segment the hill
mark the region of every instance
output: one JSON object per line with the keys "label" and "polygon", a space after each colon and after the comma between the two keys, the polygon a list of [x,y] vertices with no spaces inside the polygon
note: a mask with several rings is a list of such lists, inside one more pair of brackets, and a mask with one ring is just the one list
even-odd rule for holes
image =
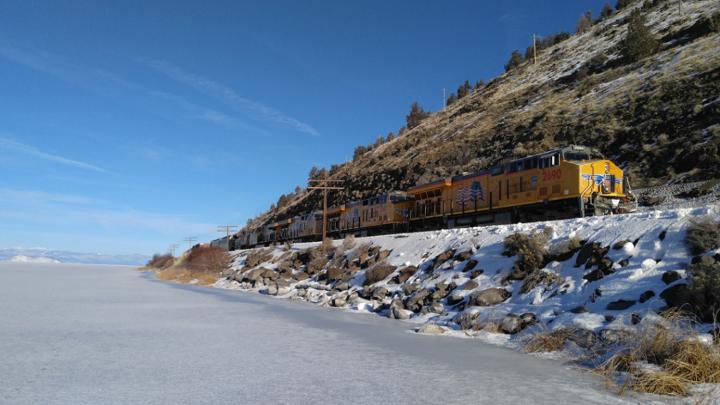
{"label": "hill", "polygon": [[[341,204],[348,200],[360,199],[392,190],[403,190],[413,185],[485,168],[509,157],[517,157],[572,143],[594,146],[625,169],[636,187],[711,178],[720,174],[720,2],[713,0],[683,2],[654,0],[643,3],[634,2],[586,28],[586,32],[559,38],[538,53],[537,62],[520,60],[505,73],[483,86],[479,86],[441,111],[430,114],[413,127],[401,129],[400,135],[357,150],[354,160],[332,167],[327,173],[332,179],[344,179],[346,190],[331,194],[331,204]],[[635,61],[628,57],[624,44],[631,14],[638,10],[659,46],[653,54]],[[251,227],[273,220],[286,218],[320,207],[320,195],[301,191],[283,197],[273,208],[250,223]]]}

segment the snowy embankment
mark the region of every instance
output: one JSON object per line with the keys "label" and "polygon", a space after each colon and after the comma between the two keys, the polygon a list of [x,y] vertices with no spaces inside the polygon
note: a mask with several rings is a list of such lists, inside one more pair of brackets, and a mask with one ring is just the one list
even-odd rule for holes
{"label": "snowy embankment", "polygon": [[[720,218],[719,205],[557,221],[458,229],[369,237],[334,242],[334,247],[312,243],[288,245],[234,252],[234,264],[214,287],[251,291],[401,319],[417,323],[420,332],[479,338],[511,347],[521,346],[531,334],[562,329],[574,331],[566,346],[566,353],[576,349],[588,349],[601,342],[611,342],[628,330],[659,319],[657,315],[687,282],[686,267],[692,258],[684,242],[686,230],[691,221],[703,217]],[[538,270],[528,274],[518,267],[518,256],[507,257],[505,238],[517,233],[544,235],[545,256]],[[713,325],[698,325],[698,332],[709,333]],[[717,250],[706,254],[708,261],[718,257]]]}

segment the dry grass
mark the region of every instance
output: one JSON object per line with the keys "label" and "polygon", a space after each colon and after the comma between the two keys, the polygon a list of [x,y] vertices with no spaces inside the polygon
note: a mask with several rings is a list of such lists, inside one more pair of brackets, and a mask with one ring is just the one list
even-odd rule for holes
{"label": "dry grass", "polygon": [[552,331],[546,331],[533,334],[529,340],[525,345],[525,350],[530,353],[543,352],[553,352],[561,350],[574,332],[570,329],[565,328]]}
{"label": "dry grass", "polygon": [[161,280],[170,281],[187,284],[195,281],[196,279],[197,284],[207,286],[215,283],[218,279],[218,275],[214,274],[194,271],[191,271],[185,268],[176,267],[156,271],[156,277]]}
{"label": "dry grass", "polygon": [[[702,383],[720,383],[720,351],[717,345],[708,345],[697,340],[692,325],[692,321],[680,312],[672,311],[664,315],[668,321],[667,326],[657,325],[645,328],[630,336],[624,344],[625,348],[612,356],[595,370],[605,377],[610,385],[618,387],[619,394],[628,389],[636,391],[664,395],[687,395],[691,384]],[[650,371],[640,368],[641,364],[650,364],[660,368],[658,371]],[[622,372],[627,377],[624,383],[618,386],[615,381]]]}
{"label": "dry grass", "polygon": [[165,269],[171,267],[175,263],[175,259],[172,255],[168,254],[155,254],[148,262],[145,266],[146,268],[155,269]]}

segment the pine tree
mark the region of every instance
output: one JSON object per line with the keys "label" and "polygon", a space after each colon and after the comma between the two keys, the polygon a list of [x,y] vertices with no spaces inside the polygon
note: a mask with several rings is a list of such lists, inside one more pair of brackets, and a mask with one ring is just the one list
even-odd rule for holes
{"label": "pine tree", "polygon": [[458,99],[455,93],[451,93],[448,97],[446,101],[446,105],[449,106],[455,103],[457,100]]}
{"label": "pine tree", "polygon": [[623,55],[627,61],[632,62],[638,61],[655,53],[659,48],[659,42],[653,35],[645,24],[645,16],[638,10],[634,10],[629,17],[627,34],[621,45]]}
{"label": "pine tree", "polygon": [[414,102],[411,107],[410,113],[406,117],[406,125],[408,129],[412,129],[419,125],[429,114],[428,112],[424,111],[422,107],[416,102]]}
{"label": "pine tree", "polygon": [[479,80],[475,83],[474,88],[476,91],[482,89],[485,85],[484,81],[483,80]]}
{"label": "pine tree", "polygon": [[616,6],[616,10],[621,10],[625,8],[631,4],[633,0],[617,0]]}
{"label": "pine tree", "polygon": [[504,67],[506,72],[511,70],[519,66],[523,61],[523,57],[518,50],[514,50],[512,53],[510,58]]}
{"label": "pine tree", "polygon": [[592,13],[588,11],[583,15],[582,15],[578,21],[576,29],[576,33],[579,34],[585,33],[585,32],[589,31],[593,24]]}
{"label": "pine tree", "polygon": [[464,97],[470,93],[471,87],[471,86],[468,80],[466,80],[462,85],[458,87],[457,94],[457,98],[460,99]]}
{"label": "pine tree", "polygon": [[604,3],[606,4],[604,5],[600,15],[602,20],[609,18],[613,13],[613,8],[608,3]]}

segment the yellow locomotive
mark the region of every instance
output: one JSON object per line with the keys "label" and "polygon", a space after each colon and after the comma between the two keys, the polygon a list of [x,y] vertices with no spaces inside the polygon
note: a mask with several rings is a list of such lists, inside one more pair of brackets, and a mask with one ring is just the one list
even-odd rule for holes
{"label": "yellow locomotive", "polygon": [[[331,237],[341,237],[348,234],[362,236],[375,234],[489,224],[497,224],[629,212],[636,210],[636,203],[627,178],[619,167],[592,148],[574,145],[502,163],[482,171],[415,186],[404,192],[397,191],[360,201],[354,201],[328,209],[328,232]],[[252,231],[242,230],[227,242],[229,248],[244,248],[277,242],[319,240],[322,233],[322,212],[317,211],[268,225],[264,229]]]}

